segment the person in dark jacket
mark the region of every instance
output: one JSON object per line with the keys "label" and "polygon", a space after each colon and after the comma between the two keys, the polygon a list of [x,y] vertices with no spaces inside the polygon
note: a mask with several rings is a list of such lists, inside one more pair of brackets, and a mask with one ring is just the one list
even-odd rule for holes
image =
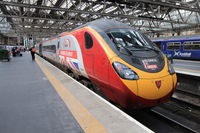
{"label": "person in dark jacket", "polygon": [[30,50],[33,62],[35,59],[35,54],[36,50],[34,46],[30,48]]}
{"label": "person in dark jacket", "polygon": [[12,53],[13,57],[16,57],[16,47],[13,47],[12,49]]}

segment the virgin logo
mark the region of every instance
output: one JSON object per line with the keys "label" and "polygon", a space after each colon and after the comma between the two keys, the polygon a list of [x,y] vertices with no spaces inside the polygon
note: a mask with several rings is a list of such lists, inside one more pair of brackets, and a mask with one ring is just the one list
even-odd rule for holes
{"label": "virgin logo", "polygon": [[157,81],[155,81],[155,83],[158,89],[161,87],[161,80]]}

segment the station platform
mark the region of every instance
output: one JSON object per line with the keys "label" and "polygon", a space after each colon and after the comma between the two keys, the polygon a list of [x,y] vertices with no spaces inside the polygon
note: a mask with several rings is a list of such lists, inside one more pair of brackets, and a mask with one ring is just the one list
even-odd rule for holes
{"label": "station platform", "polygon": [[55,67],[38,56],[36,56],[36,60],[32,62],[30,54],[31,53],[25,52],[22,57],[13,57],[10,62],[0,62],[0,129],[0,133],[139,133],[154,132],[149,129],[126,114],[102,98],[86,88],[86,87],[76,81]]}
{"label": "station platform", "polygon": [[200,77],[200,61],[183,60],[176,59],[174,59],[173,63],[174,61],[173,65],[176,72],[177,73],[179,73],[189,75],[196,76]]}

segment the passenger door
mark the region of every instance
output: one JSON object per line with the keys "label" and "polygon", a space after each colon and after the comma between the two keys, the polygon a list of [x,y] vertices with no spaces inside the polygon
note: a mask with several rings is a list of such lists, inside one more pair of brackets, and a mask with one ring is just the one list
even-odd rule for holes
{"label": "passenger door", "polygon": [[84,46],[83,44],[84,53],[83,57],[84,59],[84,63],[85,69],[88,75],[88,76],[93,77],[94,77],[94,63],[95,57],[93,51],[93,39],[90,33],[87,32],[83,32],[83,36],[84,36],[83,40]]}
{"label": "passenger door", "polygon": [[92,75],[97,81],[101,82],[101,85],[105,87],[106,84],[108,84],[108,69],[109,61],[105,52],[100,43],[100,41],[98,41],[98,37],[93,34],[88,33],[90,32],[86,32],[84,33],[85,43],[85,55],[87,58],[86,63],[87,69],[90,75]]}

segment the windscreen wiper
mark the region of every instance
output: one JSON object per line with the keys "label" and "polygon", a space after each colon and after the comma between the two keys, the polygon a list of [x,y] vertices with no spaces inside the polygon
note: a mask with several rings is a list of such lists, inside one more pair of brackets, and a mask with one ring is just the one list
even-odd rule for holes
{"label": "windscreen wiper", "polygon": [[131,56],[132,54],[132,52],[128,49],[129,48],[123,47]]}
{"label": "windscreen wiper", "polygon": [[[120,53],[122,53],[122,54],[128,54],[128,55],[132,55],[132,52],[124,46],[118,42],[116,40],[111,33],[110,36],[113,39],[114,44],[116,44],[115,47],[120,50],[119,51]],[[116,45],[119,44],[119,46]],[[121,46],[119,47],[119,46]],[[123,48],[123,49],[122,49]],[[124,51],[125,50],[125,51]]]}
{"label": "windscreen wiper", "polygon": [[[137,45],[138,46],[132,46],[132,47],[145,49],[145,48],[149,50],[154,50],[152,51],[160,52],[160,50],[158,50],[158,49],[145,46],[141,46]],[[132,48],[131,52],[133,50]]]}
{"label": "windscreen wiper", "polygon": [[144,46],[144,48],[146,48],[150,50],[157,51],[155,52],[160,52],[160,50],[154,47],[154,48]]}

